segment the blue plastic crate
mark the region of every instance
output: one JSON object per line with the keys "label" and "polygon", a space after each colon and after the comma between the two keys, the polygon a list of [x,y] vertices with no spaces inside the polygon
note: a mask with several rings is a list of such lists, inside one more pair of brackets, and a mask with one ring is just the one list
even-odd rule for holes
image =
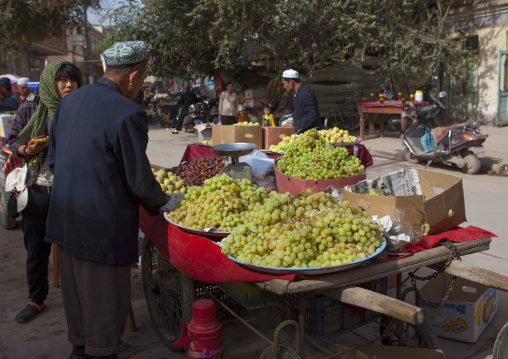
{"label": "blue plastic crate", "polygon": [[[373,311],[340,302],[341,301],[322,295],[310,295],[305,298],[305,334],[310,336],[314,340],[319,341],[329,337],[347,332],[369,323],[379,318],[381,314]],[[279,310],[281,317],[298,321],[298,308],[296,296],[290,295],[281,295],[279,301]],[[365,283],[358,286],[386,295],[387,288],[386,283],[386,277],[378,280]]]}

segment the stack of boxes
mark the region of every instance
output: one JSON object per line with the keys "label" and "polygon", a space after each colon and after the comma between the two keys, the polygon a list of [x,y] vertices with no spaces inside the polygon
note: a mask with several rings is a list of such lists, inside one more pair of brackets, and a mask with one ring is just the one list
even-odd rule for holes
{"label": "stack of boxes", "polygon": [[268,104],[269,100],[268,98],[268,94],[266,88],[259,88],[257,89],[245,90],[244,95],[246,100],[245,102],[245,106],[251,108],[263,106],[264,104]]}

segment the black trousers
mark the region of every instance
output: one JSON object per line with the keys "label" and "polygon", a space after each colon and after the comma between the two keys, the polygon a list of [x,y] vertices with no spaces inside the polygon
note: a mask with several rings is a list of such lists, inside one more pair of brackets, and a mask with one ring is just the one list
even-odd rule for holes
{"label": "black trousers", "polygon": [[181,131],[183,127],[183,123],[186,115],[187,115],[188,111],[188,108],[181,108],[178,112],[178,114],[175,127],[176,130]]}
{"label": "black trousers", "polygon": [[26,274],[29,291],[29,299],[38,304],[42,304],[47,297],[49,288],[48,277],[48,271],[49,257],[51,250],[51,244],[44,241],[46,233],[46,221],[49,205],[51,187],[41,186],[35,184],[28,188],[28,204],[22,212],[22,225],[24,236],[24,244],[27,251],[26,268]]}

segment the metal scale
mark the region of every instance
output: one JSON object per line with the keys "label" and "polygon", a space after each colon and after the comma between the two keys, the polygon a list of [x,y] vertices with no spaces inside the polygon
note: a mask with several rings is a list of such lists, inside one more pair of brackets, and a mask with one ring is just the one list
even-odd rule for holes
{"label": "metal scale", "polygon": [[248,154],[254,150],[257,146],[256,144],[248,143],[230,143],[213,146],[211,147],[214,152],[219,156],[227,156],[231,158],[231,164],[227,165],[221,172],[226,173],[230,176],[235,179],[243,179],[245,178],[251,180],[251,167],[246,163],[240,162],[239,157],[244,156]]}

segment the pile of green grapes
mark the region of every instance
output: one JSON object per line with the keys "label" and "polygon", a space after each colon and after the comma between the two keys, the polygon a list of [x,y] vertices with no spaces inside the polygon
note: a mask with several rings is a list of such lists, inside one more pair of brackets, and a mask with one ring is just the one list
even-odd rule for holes
{"label": "pile of green grapes", "polygon": [[262,266],[286,268],[311,268],[335,266],[349,263],[366,258],[371,255],[381,246],[383,226],[373,221],[367,213],[358,208],[352,207],[348,201],[337,203],[330,194],[322,192],[314,194],[309,190],[306,195],[291,197],[288,193],[282,194],[271,192],[262,205],[254,206],[242,224],[235,227],[230,235],[222,241],[222,253],[233,257],[240,261]]}
{"label": "pile of green grapes", "polygon": [[323,139],[315,129],[308,131],[301,135],[293,142],[289,144],[285,147],[285,153],[282,159],[277,162],[277,168],[283,173],[287,175],[302,179],[317,180],[334,179],[352,176],[364,173],[366,168],[361,164],[359,159],[349,154],[348,150],[344,147],[333,147]]}
{"label": "pile of green grapes", "polygon": [[185,200],[181,202],[180,207],[174,211],[168,213],[168,218],[172,221],[178,224],[195,229],[206,228],[216,228],[226,231],[230,231],[236,226],[244,222],[245,218],[249,216],[248,212],[254,210],[256,206],[260,206],[268,195],[264,187],[258,187],[252,184],[248,179],[236,180],[225,174],[221,174],[204,181],[204,187],[189,187],[185,196]]}

